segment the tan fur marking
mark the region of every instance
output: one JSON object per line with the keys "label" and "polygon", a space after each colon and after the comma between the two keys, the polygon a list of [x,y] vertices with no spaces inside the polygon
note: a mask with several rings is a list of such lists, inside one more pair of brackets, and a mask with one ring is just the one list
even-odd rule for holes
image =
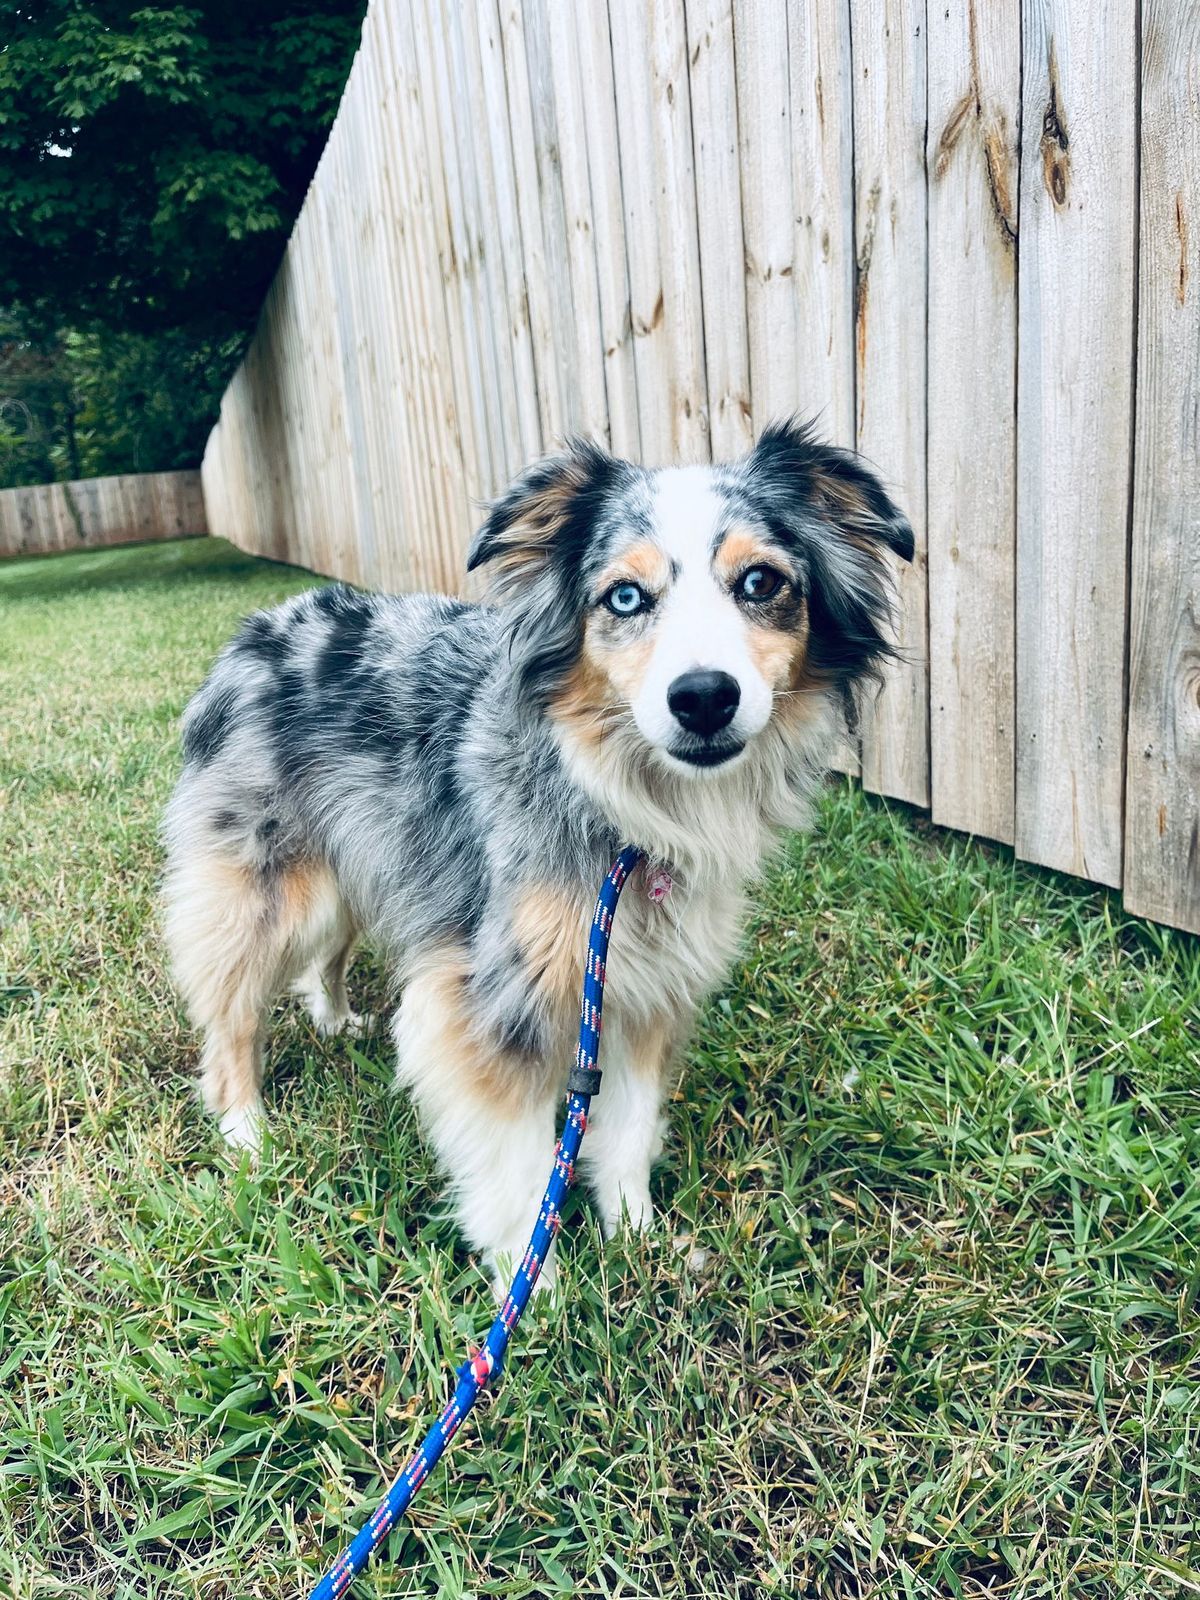
{"label": "tan fur marking", "polygon": [[622,581],[636,582],[656,594],[666,587],[670,576],[670,564],[665,552],[655,543],[643,542],[625,551],[603,571],[597,581],[596,590],[601,594]]}
{"label": "tan fur marking", "polygon": [[550,716],[568,725],[584,748],[599,756],[604,739],[629,712],[629,705],[637,694],[654,646],[651,634],[631,641],[609,641],[604,637],[606,624],[595,612],[587,617],[581,653],[548,708]]}
{"label": "tan fur marking", "polygon": [[810,686],[808,648],[810,640],[810,626],[807,602],[804,602],[802,623],[788,635],[791,647],[790,668],[786,686],[791,690]]}
{"label": "tan fur marking", "polygon": [[726,537],[716,551],[713,561],[714,570],[719,578],[728,585],[751,566],[766,565],[779,569],[780,555],[750,530],[735,527]]}
{"label": "tan fur marking", "polygon": [[823,712],[825,697],[829,687],[828,676],[814,667],[808,656],[810,629],[806,611],[803,626],[793,638],[793,653],[790,673],[785,688],[777,690],[775,716],[783,727],[796,736],[802,735]]}
{"label": "tan fur marking", "polygon": [[856,548],[870,554],[875,554],[876,543],[865,530],[873,526],[876,520],[866,497],[858,487],[840,478],[819,472],[814,479],[815,488],[843,537]]}
{"label": "tan fur marking", "polygon": [[467,988],[470,972],[465,952],[458,946],[448,946],[429,953],[422,962],[420,971],[405,986],[404,1004],[421,1042],[436,1060],[438,1081],[442,1093],[453,1083],[455,1092],[470,1100],[488,1105],[498,1118],[519,1117],[533,1101],[547,1093],[547,1081],[525,1058],[484,1045],[473,1033],[470,1024],[471,1010]]}
{"label": "tan fur marking", "polygon": [[340,905],[333,873],[321,863],[297,863],[267,886],[255,872],[214,853],[193,858],[168,880],[165,929],[177,979],[194,1020],[206,1030],[201,1059],[201,1090],[207,1107],[218,1115],[257,1103],[262,1072],[261,1055],[264,1012],[270,1001],[300,966],[307,964],[338,926]]}
{"label": "tan fur marking", "polygon": [[806,652],[807,628],[794,632],[785,632],[772,627],[756,626],[747,632],[747,646],[757,668],[765,680],[776,690],[794,687],[798,673],[802,670]]}
{"label": "tan fur marking", "polygon": [[691,1018],[683,1019],[657,1016],[631,1027],[629,1034],[630,1051],[629,1056],[631,1070],[639,1076],[661,1083],[670,1075],[682,1052],[691,1024]]}
{"label": "tan fur marking", "polygon": [[558,530],[569,512],[572,499],[586,481],[586,469],[582,463],[567,459],[562,462],[553,481],[527,496],[517,517],[499,538],[500,548],[492,563],[491,584],[501,592],[543,561]]}
{"label": "tan fur marking", "polygon": [[[653,651],[653,636],[648,632],[632,642],[610,643],[600,638],[600,629],[590,622],[585,632],[584,653],[627,703],[632,701],[639,691]],[[607,697],[610,704],[613,698],[611,691]]]}
{"label": "tan fur marking", "polygon": [[598,755],[605,737],[612,725],[613,713],[608,707],[613,698],[612,691],[605,674],[591,656],[585,631],[584,649],[547,707],[550,717],[567,725],[575,735],[582,747],[594,755]]}
{"label": "tan fur marking", "polygon": [[545,996],[555,1017],[568,1021],[577,1004],[582,980],[588,909],[575,897],[553,885],[534,885],[523,890],[517,899],[513,920],[514,934],[523,957],[531,985]]}
{"label": "tan fur marking", "polygon": [[279,888],[280,901],[278,919],[279,931],[286,940],[304,926],[315,911],[319,910],[323,897],[327,903],[337,896],[336,882],[330,869],[323,864],[312,862],[301,862],[285,870],[280,879]]}

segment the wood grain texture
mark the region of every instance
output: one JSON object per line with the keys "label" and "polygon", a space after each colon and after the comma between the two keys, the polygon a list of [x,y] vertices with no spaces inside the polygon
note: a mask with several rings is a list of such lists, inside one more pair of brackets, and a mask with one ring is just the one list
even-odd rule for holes
{"label": "wood grain texture", "polygon": [[615,453],[628,459],[641,459],[641,445],[636,372],[612,52],[607,5],[596,0],[588,5],[556,8],[566,15],[574,32],[579,68],[579,91],[587,148],[610,445]]}
{"label": "wood grain texture", "polygon": [[572,429],[607,445],[610,441],[600,293],[588,152],[588,135],[576,28],[571,9],[546,0],[534,0],[542,25],[539,58],[546,82],[545,97],[552,115],[547,116],[547,137],[553,142],[561,203],[570,319],[559,335],[570,343],[574,378]]}
{"label": "wood grain texture", "polygon": [[488,420],[481,381],[479,336],[475,313],[479,263],[469,255],[463,217],[461,185],[453,134],[452,112],[444,103],[447,95],[440,23],[433,10],[437,0],[413,0],[405,9],[412,39],[415,158],[424,163],[429,199],[429,221],[435,246],[441,304],[440,322],[445,331],[455,402],[456,430],[467,498],[474,503],[487,497],[492,479]]}
{"label": "wood grain texture", "polygon": [[[777,180],[779,196],[785,196],[789,157],[791,178],[791,281],[794,304],[794,391],[789,405],[781,394],[777,410],[768,410],[753,396],[756,422],[790,408],[816,421],[824,437],[849,448],[855,443],[854,291],[855,263],[852,112],[851,7],[843,0],[788,0],[785,9],[789,147]],[[834,763],[838,770],[856,776],[860,770],[859,733],[842,730]]]}
{"label": "wood grain texture", "polygon": [[657,0],[649,9],[650,81],[659,192],[658,216],[665,316],[670,354],[672,447],[666,459],[672,462],[703,462],[711,459],[693,147],[686,24],[683,0]]}
{"label": "wood grain texture", "polygon": [[200,474],[195,470],[149,474],[120,475],[44,485],[0,490],[0,558],[202,535],[208,532]]}
{"label": "wood grain texture", "polygon": [[371,582],[397,588],[419,587],[433,580],[441,565],[433,559],[433,542],[452,515],[445,467],[440,458],[440,407],[430,379],[431,360],[421,341],[421,296],[411,239],[411,199],[404,170],[404,145],[397,131],[406,114],[407,92],[394,73],[385,7],[371,7],[365,21],[362,54],[366,57],[372,90],[374,120],[363,131],[378,147],[375,236],[377,275],[374,296],[375,314],[363,334],[373,344],[389,341],[376,358],[378,389],[384,393],[385,427],[394,427],[400,440],[402,460],[392,474],[403,479],[396,488],[401,508],[382,507],[378,547],[380,572]]}
{"label": "wood grain texture", "polygon": [[[211,522],[214,529],[237,542],[254,538],[246,547],[276,559],[296,559],[299,517],[296,497],[302,478],[302,464],[293,459],[302,445],[292,397],[298,375],[295,353],[300,336],[296,313],[295,270],[286,255],[271,287],[254,341],[239,372],[241,403],[233,413],[245,420],[242,427],[231,433],[223,422],[214,437],[225,430],[232,450],[241,455],[242,475],[236,513],[227,523]],[[211,520],[217,514],[213,503],[214,475],[208,471],[207,454],[204,463],[205,494]],[[232,384],[222,405],[222,416],[236,392]]]}
{"label": "wood grain texture", "polygon": [[797,327],[797,299],[794,281],[796,236],[791,188],[792,146],[788,37],[789,13],[782,5],[762,5],[756,0],[734,0],[737,112],[741,174],[741,204],[745,258],[745,293],[754,432],[758,433],[770,421],[792,414],[800,407],[802,382]]}
{"label": "wood grain texture", "polygon": [[542,437],[513,156],[508,132],[507,95],[499,14],[496,0],[476,0],[474,13],[462,18],[468,77],[468,106],[476,121],[476,157],[485,211],[486,259],[492,283],[493,307],[501,366],[510,372],[516,403],[505,394],[508,477],[514,476],[541,449]]}
{"label": "wood grain texture", "polygon": [[1143,11],[1140,244],[1137,392],[1129,645],[1129,702],[1125,834],[1125,905],[1132,911],[1200,932],[1200,416],[1200,14],[1165,0],[1148,0]]}
{"label": "wood grain texture", "polygon": [[359,60],[365,71],[360,139],[369,150],[363,166],[369,198],[360,271],[364,279],[357,327],[359,359],[368,369],[374,415],[372,441],[376,490],[375,573],[370,582],[397,590],[419,587],[430,530],[437,526],[432,476],[428,470],[427,398],[422,391],[419,350],[416,344],[402,208],[396,200],[392,127],[394,85],[386,69],[381,7],[368,10]]}
{"label": "wood grain texture", "polygon": [[[548,0],[521,0],[524,48],[535,146],[538,188],[537,209],[549,302],[549,321],[557,366],[561,413],[558,434],[586,432],[603,425],[603,394],[596,392],[597,372],[592,362],[596,333],[592,333],[590,350],[586,329],[577,329],[558,120],[558,95],[552,65]],[[562,86],[564,100],[570,92],[565,82]]]}
{"label": "wood grain texture", "polygon": [[861,709],[861,757],[863,786],[923,806],[929,801],[928,729],[925,350],[926,346],[926,81],[925,0],[865,0],[853,8],[856,283],[856,446],[876,467],[912,523],[916,548],[912,564],[892,561],[896,587],[898,660],[887,665],[879,692],[863,694]]}
{"label": "wood grain texture", "polygon": [[703,355],[703,326],[685,25],[682,0],[664,0],[648,8],[638,0],[609,0],[613,55],[624,69],[614,73],[637,383],[641,456],[648,465],[701,461],[709,458],[707,387]]}
{"label": "wood grain texture", "polygon": [[1021,170],[1018,378],[1016,849],[1021,857],[1113,885],[1121,881],[1124,768],[1124,637],[1131,452],[1136,193],[1136,9],[1131,0],[1085,11],[1062,0],[1026,0],[1023,22],[1024,141]]}
{"label": "wood grain texture", "polygon": [[394,223],[403,233],[404,310],[409,322],[408,348],[417,364],[434,523],[416,529],[414,558],[422,587],[453,590],[461,584],[463,549],[476,511],[468,485],[445,299],[432,218],[434,202],[427,165],[426,122],[422,99],[428,91],[417,56],[410,16],[404,7],[389,5],[381,8],[381,71],[394,87],[390,172]]}
{"label": "wood grain texture", "polygon": [[649,79],[647,72],[631,73],[626,68],[631,58],[644,60],[648,51],[648,29],[642,7],[633,0],[609,0],[609,21],[614,67],[614,97],[634,361],[638,412],[639,460],[669,461],[672,450],[672,386],[662,271],[660,266],[655,142]]}
{"label": "wood grain texture", "polygon": [[296,419],[299,436],[291,456],[300,481],[294,504],[305,511],[295,530],[300,563],[318,571],[362,575],[356,553],[348,548],[358,524],[352,460],[353,445],[348,432],[339,333],[333,309],[335,290],[330,259],[326,203],[321,196],[322,168],[333,173],[337,146],[327,146],[317,173],[314,204],[302,211],[295,231],[302,244],[296,255],[294,308],[301,349],[308,357],[299,367],[289,415]]}
{"label": "wood grain texture", "polygon": [[[855,440],[854,379],[854,287],[855,265],[850,6],[843,0],[786,0],[792,226],[792,281],[796,307],[795,328],[797,375],[795,403],[802,413],[816,418],[826,438],[850,448]],[[786,161],[778,177],[781,193],[785,192]]]}
{"label": "wood grain texture", "polygon": [[746,301],[746,270],[742,218],[736,73],[731,0],[688,0],[686,9],[693,143],[711,448],[714,460],[728,461],[748,449],[753,441]]}
{"label": "wood grain texture", "polygon": [[[315,213],[319,219],[328,274],[328,318],[333,338],[347,450],[345,464],[352,487],[352,499],[342,509],[348,524],[344,565],[347,576],[358,584],[380,573],[379,526],[382,498],[386,492],[397,447],[383,445],[378,431],[384,409],[372,358],[377,344],[367,336],[374,317],[373,292],[380,265],[373,255],[374,236],[369,209],[371,149],[362,124],[364,95],[358,87],[367,67],[362,51],[356,58],[343,114],[324,154],[330,168],[326,185],[315,193]],[[331,248],[330,231],[337,231],[354,241],[351,249]],[[330,525],[325,536],[332,542],[330,566],[341,539],[341,529]]]}
{"label": "wood grain texture", "polygon": [[928,8],[928,531],[931,796],[933,816],[940,823],[1010,843],[1014,838],[1017,247],[1021,69],[1019,0],[969,0],[966,5]]}
{"label": "wood grain texture", "polygon": [[461,0],[429,0],[428,8],[438,119],[447,185],[452,242],[460,278],[463,316],[467,334],[469,379],[474,390],[472,412],[480,451],[481,495],[496,495],[508,479],[509,447],[505,425],[515,414],[505,409],[510,390],[501,377],[502,369],[512,372],[502,341],[504,322],[496,319],[495,285],[488,270],[495,240],[485,234],[486,221],[477,154],[484,141],[480,140],[476,118],[470,111],[466,54],[460,31]]}
{"label": "wood grain texture", "polygon": [[[566,432],[566,398],[563,394],[554,320],[555,306],[561,304],[562,288],[554,261],[548,260],[542,223],[541,192],[538,165],[538,138],[525,44],[524,13],[520,0],[500,0],[500,26],[508,120],[507,136],[511,146],[522,250],[525,299],[530,325],[539,412],[542,449]],[[496,128],[493,138],[505,139],[504,128]]]}

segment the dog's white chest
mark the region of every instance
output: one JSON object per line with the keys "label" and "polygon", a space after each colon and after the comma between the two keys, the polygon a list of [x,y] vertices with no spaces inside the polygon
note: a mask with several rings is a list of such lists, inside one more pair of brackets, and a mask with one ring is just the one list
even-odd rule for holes
{"label": "dog's white chest", "polygon": [[651,866],[640,869],[617,913],[608,964],[609,998],[623,1014],[645,1017],[679,1014],[685,1017],[709,992],[723,981],[736,955],[746,901],[741,886],[728,884],[692,885],[668,868]]}

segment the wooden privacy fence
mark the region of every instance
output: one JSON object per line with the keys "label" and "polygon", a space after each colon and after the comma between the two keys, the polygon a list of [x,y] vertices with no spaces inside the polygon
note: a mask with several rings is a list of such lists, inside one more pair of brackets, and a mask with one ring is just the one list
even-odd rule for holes
{"label": "wooden privacy fence", "polygon": [[914,520],[919,556],[901,579],[904,660],[865,712],[856,763],[866,787],[930,807],[936,821],[1014,844],[1019,856],[1123,888],[1132,910],[1200,930],[1200,258],[1200,7],[1158,0],[625,0],[372,0],[342,106],[247,358],[228,389],[203,465],[210,526],[246,548],[383,588],[460,587],[464,545],[480,502],[557,435],[578,429],[646,462],[725,458],[747,447],[764,421],[798,409],[877,462]]}
{"label": "wooden privacy fence", "polygon": [[200,472],[194,470],[150,474],[122,475],[0,490],[0,557],[100,547],[204,534],[207,530]]}

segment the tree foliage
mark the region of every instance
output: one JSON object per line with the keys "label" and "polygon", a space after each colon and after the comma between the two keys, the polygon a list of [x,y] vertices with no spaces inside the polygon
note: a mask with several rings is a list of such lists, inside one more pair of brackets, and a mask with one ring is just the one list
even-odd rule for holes
{"label": "tree foliage", "polygon": [[165,470],[197,464],[228,377],[245,343],[240,334],[198,337],[187,329],[165,329],[151,335],[106,328],[54,330],[32,336],[20,317],[0,312],[0,485],[11,486],[122,472]]}
{"label": "tree foliage", "polygon": [[111,0],[20,0],[0,54],[0,300],[52,312],[62,321],[100,321],[123,330],[241,324],[256,312],[323,145],[357,40],[363,0],[207,0],[184,7],[134,7]]}
{"label": "tree foliage", "polygon": [[[224,379],[249,333],[323,146],[357,42],[365,0],[197,0],[182,6],[138,6],[111,0],[18,0],[0,9],[0,305],[10,309],[0,323],[0,467],[25,477],[52,459],[65,470],[73,448],[115,470],[144,470],[196,454]],[[17,467],[13,438],[41,440]],[[74,406],[80,433],[72,446],[67,423]]]}

